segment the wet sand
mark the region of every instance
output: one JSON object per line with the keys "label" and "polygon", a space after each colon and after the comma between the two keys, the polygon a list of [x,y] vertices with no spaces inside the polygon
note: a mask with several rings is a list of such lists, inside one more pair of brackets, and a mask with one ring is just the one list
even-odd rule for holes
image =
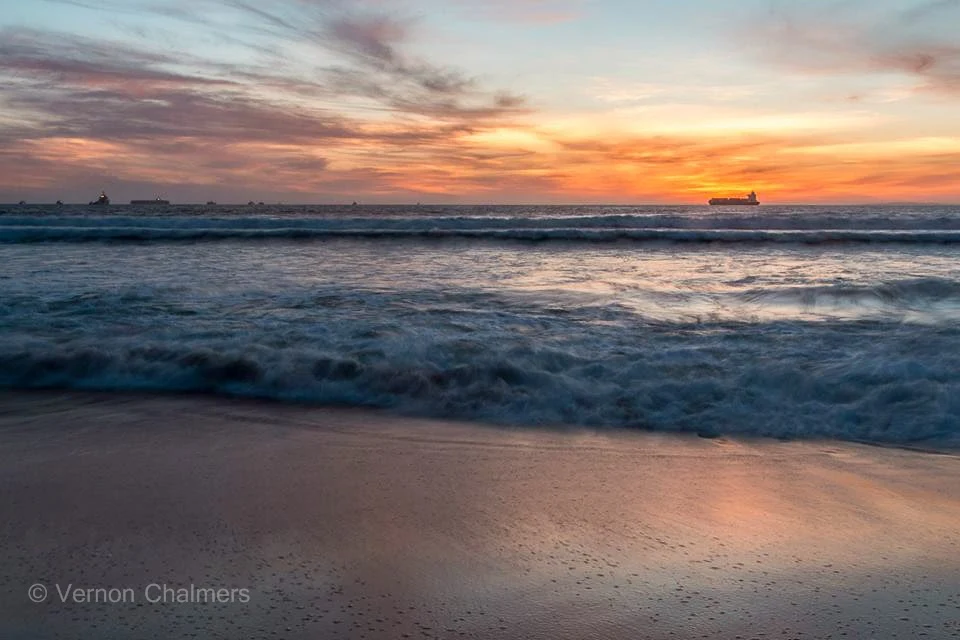
{"label": "wet sand", "polygon": [[[0,394],[0,550],[0,637],[6,638],[679,638],[960,638],[960,457],[846,443],[716,439],[640,433],[502,429],[457,423],[399,418],[372,411],[321,409],[198,397],[37,392]],[[245,590],[249,601],[173,602],[150,587]],[[68,584],[75,589],[128,589],[120,603],[61,601]],[[31,603],[27,589],[39,582],[49,592],[42,603]]]}

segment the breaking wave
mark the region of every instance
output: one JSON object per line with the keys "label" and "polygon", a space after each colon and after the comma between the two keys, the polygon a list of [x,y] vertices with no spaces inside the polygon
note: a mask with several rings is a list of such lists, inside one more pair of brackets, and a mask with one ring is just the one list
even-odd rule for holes
{"label": "breaking wave", "polygon": [[951,218],[924,221],[927,228],[917,228],[914,223],[902,220],[866,218],[847,222],[846,228],[823,227],[826,220],[817,220],[818,228],[810,228],[810,222],[786,217],[684,218],[672,216],[626,215],[609,216],[513,217],[356,217],[352,218],[255,216],[235,217],[200,217],[166,216],[146,217],[112,216],[0,216],[0,243],[112,241],[196,241],[278,239],[302,240],[347,237],[370,239],[387,238],[454,238],[537,242],[556,241],[601,243],[618,241],[696,243],[786,243],[809,244],[847,243],[960,244],[960,224]]}
{"label": "breaking wave", "polygon": [[[520,425],[567,425],[790,437],[824,437],[891,443],[960,444],[960,295],[955,252],[960,239],[960,209],[947,207],[908,212],[884,208],[783,210],[765,207],[753,212],[575,207],[542,208],[464,207],[251,212],[174,208],[146,213],[36,210],[0,211],[0,243],[5,269],[0,275],[0,387],[162,391],[220,394],[309,403],[379,407],[406,414]],[[345,237],[371,240],[315,246],[269,239],[318,241]],[[831,245],[823,250],[778,250],[784,244]],[[563,246],[517,246],[503,241],[571,243]],[[380,250],[390,238],[418,240]],[[215,247],[211,239],[244,242]],[[601,242],[623,244],[594,251]]]}
{"label": "breaking wave", "polygon": [[823,437],[893,443],[932,441],[960,444],[960,353],[956,349],[958,330],[877,325],[818,327],[790,324],[762,328],[707,326],[680,332],[649,327],[624,339],[600,336],[528,340],[505,334],[498,340],[398,334],[371,342],[344,336],[337,343],[278,345],[266,336],[196,342],[110,339],[58,341],[35,338],[0,341],[0,385],[5,387],[198,392],[302,402],[389,408],[410,415],[477,420],[520,425],[562,424],[785,437]]}
{"label": "breaking wave", "polygon": [[934,305],[945,303],[960,303],[960,282],[944,278],[928,277],[924,278],[912,278],[871,284],[838,283],[784,287],[770,287],[750,289],[734,295],[741,300],[754,303],[759,302],[768,304],[789,303],[811,306],[819,304],[863,304],[876,303],[889,310],[907,308],[926,309]]}

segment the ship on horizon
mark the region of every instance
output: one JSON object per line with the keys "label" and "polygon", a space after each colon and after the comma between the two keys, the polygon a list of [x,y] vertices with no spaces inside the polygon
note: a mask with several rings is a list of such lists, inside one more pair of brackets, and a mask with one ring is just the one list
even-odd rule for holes
{"label": "ship on horizon", "polygon": [[745,198],[712,198],[708,201],[709,205],[714,205],[752,206],[760,204],[755,191],[751,191]]}
{"label": "ship on horizon", "polygon": [[170,205],[170,200],[161,199],[158,195],[155,199],[151,200],[137,199],[129,201],[131,205]]}
{"label": "ship on horizon", "polygon": [[89,205],[98,205],[102,206],[110,204],[110,198],[106,195],[105,191],[101,191],[101,192],[97,200],[89,202]]}

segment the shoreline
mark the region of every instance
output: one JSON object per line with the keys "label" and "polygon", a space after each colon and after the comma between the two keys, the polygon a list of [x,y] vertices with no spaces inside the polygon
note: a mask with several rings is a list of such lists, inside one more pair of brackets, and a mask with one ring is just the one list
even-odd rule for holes
{"label": "shoreline", "polygon": [[[517,424],[397,412],[382,407],[331,404],[303,401],[194,390],[113,390],[58,388],[34,388],[20,389],[0,388],[0,421],[9,410],[3,407],[13,403],[28,410],[33,404],[59,400],[66,402],[152,402],[157,400],[210,402],[303,417],[312,414],[349,416],[354,414],[368,416],[378,421],[396,420],[408,424],[454,425],[496,432],[570,434],[635,437],[653,436],[680,439],[732,441],[743,443],[803,443],[814,445],[846,444],[960,458],[960,438],[918,440],[913,442],[877,441],[854,438],[847,439],[816,435],[804,437],[792,437],[717,431],[712,428],[697,430],[661,430],[642,427],[596,426],[573,424]],[[329,427],[321,421],[313,426]]]}
{"label": "shoreline", "polygon": [[[34,391],[0,393],[0,545],[9,550],[0,586],[0,635],[6,638],[71,637],[352,638],[432,637],[647,638],[823,637],[844,632],[850,637],[960,637],[960,529],[960,468],[954,456],[838,441],[783,441],[614,430],[515,428],[403,417],[357,408],[318,408],[263,401],[199,396]],[[181,589],[247,590],[247,602],[151,602],[144,597],[152,584]],[[83,589],[131,589],[137,601],[60,601],[65,586]],[[37,583],[49,589],[44,603],[31,604],[26,590]]]}

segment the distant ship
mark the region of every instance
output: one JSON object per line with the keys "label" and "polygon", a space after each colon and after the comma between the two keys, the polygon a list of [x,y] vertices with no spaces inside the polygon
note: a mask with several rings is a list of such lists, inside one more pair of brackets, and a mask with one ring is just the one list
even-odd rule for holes
{"label": "distant ship", "polygon": [[89,203],[91,205],[110,205],[110,200],[103,190],[101,192],[97,200]]}
{"label": "distant ship", "polygon": [[169,205],[170,201],[160,198],[158,195],[155,199],[151,200],[131,200],[130,203],[132,205]]}
{"label": "distant ship", "polygon": [[213,200],[206,202],[206,205],[215,205],[217,204],[216,201],[211,201]]}
{"label": "distant ship", "polygon": [[745,206],[758,205],[760,204],[757,198],[757,194],[752,190],[745,198],[713,198],[708,201],[710,205],[724,205]]}

